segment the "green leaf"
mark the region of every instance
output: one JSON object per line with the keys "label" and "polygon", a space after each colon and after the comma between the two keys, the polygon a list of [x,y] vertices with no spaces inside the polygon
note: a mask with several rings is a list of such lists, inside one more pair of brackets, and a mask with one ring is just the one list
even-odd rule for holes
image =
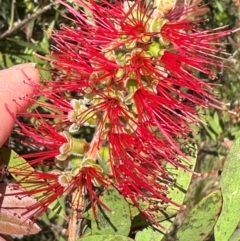
{"label": "green leaf", "polygon": [[[168,198],[172,199],[174,202],[179,204],[179,205],[183,204],[184,199],[192,178],[193,172],[191,172],[191,170],[193,171],[195,167],[197,154],[197,150],[196,146],[190,145],[190,144],[183,149],[186,154],[187,161],[182,158],[179,158],[179,161],[186,164],[187,167],[188,165],[189,171],[184,170],[181,168],[177,168],[173,167],[170,163],[167,164],[167,168],[172,174],[172,176],[176,178],[176,182],[174,186],[170,189],[169,190]],[[159,220],[161,226],[162,226],[167,230],[170,228],[180,208],[177,207],[173,205],[168,205],[165,209],[165,210],[160,212],[157,216],[157,220]],[[159,234],[159,236],[162,235],[162,239],[164,236],[164,234]]]}
{"label": "green leaf", "polygon": [[[36,180],[36,184],[34,184],[32,179],[29,179],[29,183],[28,181],[28,177],[26,177],[26,172],[29,172],[29,175],[35,171],[33,167],[29,165],[29,163],[24,159],[18,156],[18,154],[9,148],[7,147],[1,147],[0,150],[0,160],[7,166],[9,171],[13,177],[25,190],[30,191],[35,189],[44,184],[48,185],[46,180]],[[66,219],[64,210],[60,204],[58,200],[53,201],[48,207],[49,209],[59,215],[65,219]],[[43,196],[44,192],[39,192],[32,196],[37,199]],[[20,170],[17,175],[15,170]],[[21,170],[25,173],[21,176]],[[24,179],[24,182],[20,182],[23,181]]]}
{"label": "green leaf", "polygon": [[17,45],[28,48],[29,49],[32,51],[40,52],[45,53],[46,53],[46,50],[43,48],[31,43],[23,41],[10,38],[6,39],[9,41],[15,42]]}
{"label": "green leaf", "polygon": [[84,237],[77,240],[78,241],[134,241],[134,240],[128,237],[123,236],[119,235],[92,235],[90,236]]}
{"label": "green leaf", "polygon": [[149,228],[145,228],[143,231],[137,232],[135,239],[135,241],[150,241],[161,240],[163,234],[158,231],[159,230],[155,230],[151,227],[147,227]]}
{"label": "green leaf", "polygon": [[209,113],[209,111],[205,114],[207,114],[206,117],[207,124],[208,124],[213,131],[217,136],[221,134],[222,133],[222,129],[220,123],[219,117],[217,112],[214,113],[213,116]]}
{"label": "green leaf", "polygon": [[195,241],[203,241],[207,237],[214,227],[214,226],[217,221],[222,205],[222,199],[221,192],[220,190],[216,190],[205,197],[193,208],[191,212],[183,222],[177,234],[178,241],[194,240]]}
{"label": "green leaf", "polygon": [[149,208],[149,203],[143,200],[139,200],[139,205],[138,207],[134,206],[135,205],[131,203],[133,202],[129,199],[126,200],[128,201],[131,215],[132,218],[138,216],[140,213],[140,211],[143,212]]}
{"label": "green leaf", "polygon": [[129,205],[127,201],[123,197],[114,187],[110,186],[103,194],[100,198],[106,207],[112,211],[105,210],[102,206],[98,205],[96,208],[96,218],[89,210],[89,214],[91,221],[92,234],[111,234],[128,235],[130,231],[131,223],[131,218]]}
{"label": "green leaf", "polygon": [[219,1],[216,1],[217,9],[218,7],[219,12],[224,12],[225,10],[224,11],[223,7]]}
{"label": "green leaf", "polygon": [[41,42],[40,41],[40,46],[44,51],[44,53],[48,53],[49,51],[49,37],[53,30],[55,25],[55,20],[53,20],[49,25],[47,30],[44,32],[44,36]]}
{"label": "green leaf", "polygon": [[224,165],[220,181],[220,185],[222,193],[223,199],[223,205],[221,214],[215,227],[215,241],[224,241],[229,239],[234,231],[239,222],[240,218],[239,214],[240,194],[240,165],[239,167],[240,159],[240,138],[238,138],[233,144],[230,150]]}
{"label": "green leaf", "polygon": [[[189,170],[187,171],[180,168],[176,168],[169,163],[166,166],[167,169],[172,175],[176,180],[172,188],[169,188],[168,198],[169,198],[176,203],[180,205],[183,204],[184,199],[192,178],[193,172],[196,162],[197,150],[196,146],[190,145],[183,147],[186,156],[186,160],[182,158],[179,158],[179,162],[183,163],[187,166]],[[164,206],[163,211],[159,211],[156,213],[152,213],[155,219],[162,227],[161,231],[167,232],[171,226],[175,218],[179,211],[180,207],[177,207],[171,204],[167,204],[169,205]],[[138,241],[144,240],[144,237],[146,237],[146,240],[156,240],[152,237],[158,237],[155,239],[159,241],[163,238],[165,234],[157,230],[150,226],[138,233],[137,232]],[[138,221],[139,224],[143,224],[145,220]],[[134,219],[132,226],[134,227],[135,223]],[[145,225],[147,224],[145,221]]]}
{"label": "green leaf", "polygon": [[240,229],[237,229],[230,238],[229,241],[239,241],[240,239]]}

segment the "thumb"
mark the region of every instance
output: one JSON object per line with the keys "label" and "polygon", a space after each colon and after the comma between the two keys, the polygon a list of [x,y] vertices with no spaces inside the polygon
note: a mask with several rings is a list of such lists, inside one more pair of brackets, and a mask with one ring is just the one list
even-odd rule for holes
{"label": "thumb", "polygon": [[29,103],[27,100],[26,96],[31,97],[33,93],[34,87],[34,83],[38,83],[40,79],[39,73],[35,66],[32,62],[27,64],[22,64],[14,66],[8,69],[2,70],[0,72],[0,147],[2,146],[9,136],[11,132],[14,122],[14,118],[7,112],[6,105],[10,111],[15,115],[20,112],[27,108]]}

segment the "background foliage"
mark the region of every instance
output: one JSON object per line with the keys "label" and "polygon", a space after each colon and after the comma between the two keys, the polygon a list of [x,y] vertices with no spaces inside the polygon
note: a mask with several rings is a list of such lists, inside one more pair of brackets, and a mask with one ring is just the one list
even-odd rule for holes
{"label": "background foliage", "polygon": [[[182,220],[192,209],[197,204],[208,194],[218,188],[221,171],[226,158],[226,155],[231,145],[233,140],[240,136],[240,73],[239,69],[240,49],[240,31],[224,41],[228,43],[227,51],[233,55],[229,55],[229,66],[227,70],[219,70],[217,83],[218,97],[224,102],[231,112],[222,112],[215,110],[202,110],[206,124],[201,126],[200,134],[195,136],[199,150],[195,171],[201,175],[194,176],[185,201],[188,206],[178,217],[174,224],[170,234],[165,238],[171,240],[171,237],[175,235]],[[66,13],[64,9],[50,0],[0,0],[0,69],[4,69],[16,64],[28,62],[36,62],[41,70],[43,77],[48,78],[48,73],[44,70],[48,64],[33,54],[48,55],[52,43],[48,36],[53,29],[57,29],[63,24],[71,24],[69,20],[63,17]],[[209,10],[203,17],[207,20],[204,24],[206,28],[215,28],[227,25],[234,29],[240,26],[239,18],[240,14],[240,2],[237,0],[208,1],[206,0],[201,3],[206,3]],[[61,217],[54,219],[51,213],[46,213],[39,221],[43,231],[37,235],[37,240],[43,241],[48,240],[55,240],[60,241],[64,240],[67,225]],[[11,145],[18,153],[29,151],[23,146],[16,146],[14,141],[17,136],[12,136]],[[27,236],[23,237],[17,236],[15,240],[33,240],[34,236]],[[218,197],[216,191],[214,198]],[[214,240],[213,236],[209,238]],[[150,230],[146,232],[154,232]]]}

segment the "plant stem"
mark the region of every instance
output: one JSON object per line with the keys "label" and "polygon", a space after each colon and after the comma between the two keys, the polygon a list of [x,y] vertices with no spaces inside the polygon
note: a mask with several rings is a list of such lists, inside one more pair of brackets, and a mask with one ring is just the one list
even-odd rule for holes
{"label": "plant stem", "polygon": [[76,241],[79,235],[78,232],[78,216],[79,212],[83,212],[85,204],[84,196],[82,188],[78,188],[73,192],[72,197],[72,205],[70,217],[68,228],[68,235],[69,233],[68,241]]}

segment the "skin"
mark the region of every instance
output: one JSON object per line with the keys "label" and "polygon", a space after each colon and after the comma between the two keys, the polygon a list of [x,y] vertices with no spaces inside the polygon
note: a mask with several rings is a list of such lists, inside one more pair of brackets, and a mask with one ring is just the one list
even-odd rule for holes
{"label": "skin", "polygon": [[[29,63],[27,64],[23,64],[17,65],[7,69],[0,71],[0,147],[5,143],[9,136],[12,130],[14,124],[14,120],[13,116],[18,115],[16,114],[22,112],[28,107],[29,103],[26,99],[26,96],[30,98],[33,94],[34,84],[38,83],[40,79],[40,76],[38,71],[33,63]],[[9,110],[13,115],[12,117],[9,112]],[[21,99],[25,97],[25,100]]]}

